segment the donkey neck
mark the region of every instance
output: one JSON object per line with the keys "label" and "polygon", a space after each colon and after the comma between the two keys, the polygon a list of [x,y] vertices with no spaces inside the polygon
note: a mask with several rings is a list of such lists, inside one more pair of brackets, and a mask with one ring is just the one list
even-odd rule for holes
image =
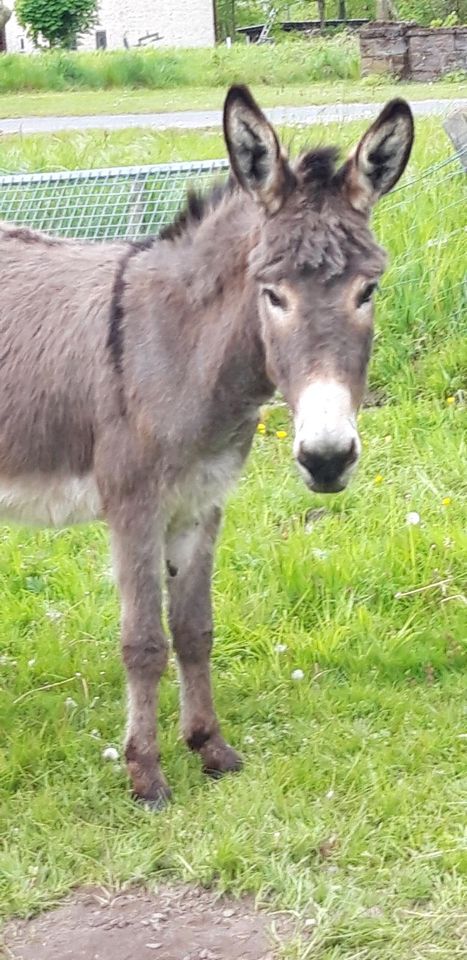
{"label": "donkey neck", "polygon": [[266,375],[264,350],[260,332],[256,286],[248,271],[249,256],[257,241],[258,222],[255,204],[235,193],[207,215],[204,221],[175,240],[163,242],[146,255],[156,267],[156,280],[163,300],[158,318],[167,353],[176,357],[178,369],[177,404],[189,412],[186,422],[195,441],[202,443],[208,438],[209,446],[222,445],[235,435],[245,421],[254,421],[258,407],[272,394],[274,388]]}
{"label": "donkey neck", "polygon": [[249,269],[251,251],[256,246],[259,231],[258,208],[245,195],[236,192],[206,218],[192,237],[186,264],[187,298],[199,336],[198,352],[202,351],[214,390],[214,403],[224,399],[232,409],[258,405],[274,391],[266,373],[265,354],[260,329],[257,288]]}

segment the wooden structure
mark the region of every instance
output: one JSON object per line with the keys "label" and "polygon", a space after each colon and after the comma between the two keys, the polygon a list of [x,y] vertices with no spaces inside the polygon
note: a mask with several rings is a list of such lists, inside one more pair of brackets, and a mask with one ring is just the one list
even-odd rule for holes
{"label": "wooden structure", "polygon": [[298,32],[305,33],[317,30],[323,31],[326,27],[345,26],[349,28],[358,28],[365,25],[369,22],[368,18],[356,19],[347,17],[346,8],[346,0],[338,0],[338,17],[333,19],[326,19],[325,8],[326,0],[310,0],[317,4],[318,20],[276,20],[277,12],[272,8],[266,23],[237,28],[236,32],[246,37],[248,42],[259,43],[269,39],[269,33],[272,26],[276,25],[285,32]]}

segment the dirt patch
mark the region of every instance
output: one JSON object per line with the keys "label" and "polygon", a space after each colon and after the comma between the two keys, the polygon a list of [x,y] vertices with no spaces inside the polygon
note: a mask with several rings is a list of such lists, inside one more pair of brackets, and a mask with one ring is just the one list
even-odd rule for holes
{"label": "dirt patch", "polygon": [[134,890],[113,894],[102,889],[82,890],[56,909],[31,920],[11,923],[3,934],[6,956],[12,960],[275,960],[278,942],[286,942],[292,935],[291,925],[285,917],[256,911],[250,899],[235,900],[220,898],[198,888],[160,887],[154,894]]}

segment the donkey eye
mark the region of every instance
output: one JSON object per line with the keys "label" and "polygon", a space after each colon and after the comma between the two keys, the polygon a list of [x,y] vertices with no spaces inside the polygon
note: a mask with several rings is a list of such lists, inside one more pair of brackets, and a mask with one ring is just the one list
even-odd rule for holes
{"label": "donkey eye", "polygon": [[374,293],[378,288],[378,283],[370,283],[362,290],[358,296],[357,301],[357,308],[365,304],[370,302]]}
{"label": "donkey eye", "polygon": [[270,305],[276,308],[284,310],[286,308],[286,304],[284,298],[279,295],[274,288],[270,287],[264,287],[262,292],[265,297],[268,301]]}

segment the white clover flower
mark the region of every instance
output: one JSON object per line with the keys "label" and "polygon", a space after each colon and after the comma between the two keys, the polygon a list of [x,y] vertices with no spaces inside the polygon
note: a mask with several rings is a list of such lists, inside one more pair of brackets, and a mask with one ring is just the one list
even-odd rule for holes
{"label": "white clover flower", "polygon": [[46,611],[45,615],[49,620],[53,621],[57,621],[63,618],[63,613],[59,610],[53,607],[54,606],[49,606]]}
{"label": "white clover flower", "polygon": [[113,762],[117,762],[119,759],[119,753],[117,749],[113,747],[106,747],[102,752],[102,758],[106,761]]}
{"label": "white clover flower", "polygon": [[410,511],[406,516],[406,523],[409,525],[414,526],[419,524],[421,519],[419,513],[415,511]]}
{"label": "white clover flower", "polygon": [[304,679],[304,672],[300,669],[296,669],[292,672],[291,676],[292,680],[296,681],[300,681]]}
{"label": "white clover flower", "polygon": [[277,643],[274,649],[276,653],[280,654],[286,652],[288,648],[286,644],[282,643]]}

